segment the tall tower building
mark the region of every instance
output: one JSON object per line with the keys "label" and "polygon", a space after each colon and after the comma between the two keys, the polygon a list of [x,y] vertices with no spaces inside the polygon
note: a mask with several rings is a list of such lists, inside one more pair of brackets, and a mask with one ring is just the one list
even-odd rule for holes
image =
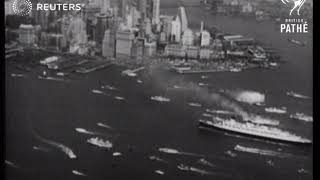
{"label": "tall tower building", "polygon": [[180,6],[178,11],[179,11],[178,13],[180,17],[181,21],[181,31],[184,32],[188,27],[188,21],[186,11],[184,7],[182,6]]}
{"label": "tall tower building", "polygon": [[129,11],[129,0],[119,0],[119,16],[125,19]]}
{"label": "tall tower building", "polygon": [[153,14],[152,21],[153,24],[159,24],[160,20],[160,0],[153,0],[153,4],[152,13]]}
{"label": "tall tower building", "polygon": [[97,18],[97,22],[95,30],[96,30],[95,37],[95,41],[99,44],[101,44],[105,34],[105,32],[108,27],[108,18],[106,14],[99,14],[95,17]]}
{"label": "tall tower building", "polygon": [[175,16],[177,17],[172,21],[171,29],[172,27],[171,32],[171,37],[172,41],[176,42],[180,42],[181,36],[181,22],[179,16]]}
{"label": "tall tower building", "polygon": [[147,14],[146,15],[147,11],[147,0],[138,0],[138,10],[141,14],[141,18],[144,19],[146,18]]}

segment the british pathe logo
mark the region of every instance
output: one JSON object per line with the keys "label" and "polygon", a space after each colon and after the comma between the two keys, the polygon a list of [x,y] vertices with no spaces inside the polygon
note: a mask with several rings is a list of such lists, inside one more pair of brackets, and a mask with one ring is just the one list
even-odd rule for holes
{"label": "british pathe logo", "polygon": [[283,4],[291,4],[293,5],[290,11],[289,15],[291,16],[294,10],[296,10],[298,16],[299,14],[300,16],[300,10],[303,5],[304,4],[306,0],[281,0]]}
{"label": "british pathe logo", "polygon": [[13,11],[16,15],[25,16],[29,14],[31,12],[32,8],[32,2],[31,4],[30,0],[14,0],[12,4]]}

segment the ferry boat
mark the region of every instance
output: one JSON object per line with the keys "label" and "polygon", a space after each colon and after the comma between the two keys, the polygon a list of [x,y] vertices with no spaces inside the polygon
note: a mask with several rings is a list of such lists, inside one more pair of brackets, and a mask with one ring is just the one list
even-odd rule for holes
{"label": "ferry boat", "polygon": [[240,134],[255,137],[283,142],[299,144],[312,144],[312,141],[308,139],[299,136],[283,130],[277,128],[254,124],[255,123],[246,122],[244,123],[236,121],[232,119],[228,120],[223,119],[214,117],[213,120],[204,120],[200,119],[199,122],[199,128],[213,128],[221,130],[229,131]]}

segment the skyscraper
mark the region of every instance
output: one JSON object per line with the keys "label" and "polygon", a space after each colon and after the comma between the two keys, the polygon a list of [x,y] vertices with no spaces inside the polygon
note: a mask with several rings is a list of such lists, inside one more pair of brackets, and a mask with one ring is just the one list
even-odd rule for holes
{"label": "skyscraper", "polygon": [[119,16],[123,18],[124,19],[125,19],[128,13],[129,9],[129,0],[119,0]]}
{"label": "skyscraper", "polygon": [[95,37],[95,41],[99,44],[101,44],[105,34],[105,32],[108,27],[108,18],[106,14],[99,14],[95,17],[97,18],[97,22],[95,30],[96,30]]}
{"label": "skyscraper", "polygon": [[179,16],[175,16],[177,17],[172,21],[171,29],[172,27],[171,32],[171,37],[172,41],[176,42],[180,42],[181,34],[181,22]]}
{"label": "skyscraper", "polygon": [[115,45],[114,40],[111,36],[111,32],[112,33],[109,29],[105,31],[104,38],[102,44],[102,56],[105,57],[114,57],[114,53]]}
{"label": "skyscraper", "polygon": [[141,18],[143,19],[146,18],[147,14],[146,15],[147,11],[147,0],[138,0],[138,12],[139,10],[141,14]]}
{"label": "skyscraper", "polygon": [[160,17],[160,0],[153,0],[153,4],[152,13],[153,14],[152,21],[153,24],[159,24],[160,20],[159,15]]}
{"label": "skyscraper", "polygon": [[181,21],[181,31],[184,32],[188,27],[188,21],[186,11],[184,7],[182,6],[180,7],[179,8],[178,13],[180,17]]}

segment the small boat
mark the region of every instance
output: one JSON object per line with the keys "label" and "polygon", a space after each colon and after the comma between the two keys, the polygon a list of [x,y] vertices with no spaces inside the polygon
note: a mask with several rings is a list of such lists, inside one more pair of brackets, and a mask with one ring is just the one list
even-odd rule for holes
{"label": "small boat", "polygon": [[191,102],[187,104],[190,106],[197,107],[201,107],[203,106],[199,103],[195,103]]}
{"label": "small boat", "polygon": [[161,102],[168,102],[172,101],[168,98],[160,96],[153,96],[152,95],[151,100],[153,100]]}
{"label": "small boat", "polygon": [[293,92],[294,91],[290,91],[286,93],[287,95],[292,97],[304,99],[312,99],[308,96],[307,96]]}
{"label": "small boat", "polygon": [[91,92],[95,94],[104,94],[104,92],[100,90],[94,89],[92,89]]}
{"label": "small boat", "polygon": [[117,96],[113,97],[117,100],[121,100],[119,101],[124,100],[126,99],[123,97]]}
{"label": "small boat", "polygon": [[109,85],[104,85],[100,87],[103,89],[113,90],[117,90],[117,88],[113,86]]}
{"label": "small boat", "polygon": [[303,113],[294,113],[296,114],[292,114],[291,113],[290,118],[300,120],[307,122],[313,122],[313,117],[305,114]]}
{"label": "small boat", "polygon": [[199,86],[208,86],[210,84],[204,83],[198,83]]}
{"label": "small boat", "polygon": [[96,146],[109,149],[112,148],[113,145],[112,144],[110,141],[101,139],[97,137],[93,138],[91,138],[86,141],[90,144],[95,145],[96,145]]}
{"label": "small boat", "polygon": [[243,70],[239,68],[232,68],[231,67],[230,72],[241,72]]}
{"label": "small boat", "polygon": [[265,108],[265,111],[269,113],[272,113],[283,114],[287,113],[287,109],[284,107],[280,108],[282,109],[273,107],[267,107],[269,108]]}

